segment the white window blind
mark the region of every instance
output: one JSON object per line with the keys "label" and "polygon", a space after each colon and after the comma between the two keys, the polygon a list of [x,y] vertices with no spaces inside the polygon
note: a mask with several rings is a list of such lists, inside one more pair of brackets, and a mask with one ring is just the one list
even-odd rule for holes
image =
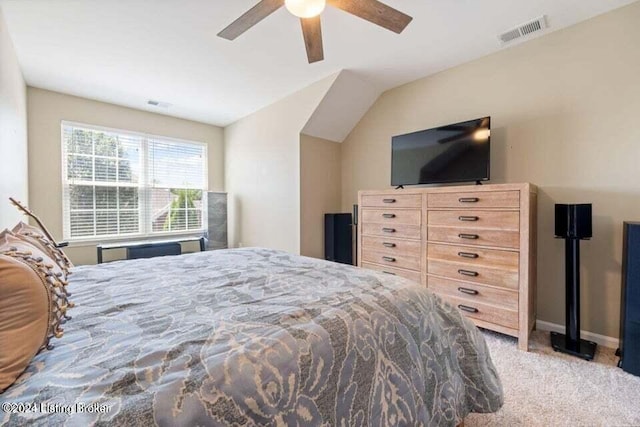
{"label": "white window blind", "polygon": [[207,188],[207,148],[205,144],[178,140],[86,125],[62,122],[63,156],[63,196],[64,238],[70,240],[87,240],[101,238],[156,235],[197,232],[206,229],[205,199]]}

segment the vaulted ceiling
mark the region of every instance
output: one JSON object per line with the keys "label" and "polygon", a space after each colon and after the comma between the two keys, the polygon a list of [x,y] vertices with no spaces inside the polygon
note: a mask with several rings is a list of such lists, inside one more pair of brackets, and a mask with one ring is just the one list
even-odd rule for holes
{"label": "vaulted ceiling", "polygon": [[[219,31],[255,4],[254,0],[0,0],[25,78],[29,85],[98,100],[223,126],[235,121],[341,69],[348,69],[381,91],[474,59],[504,48],[497,39],[498,34],[541,15],[546,15],[552,32],[632,2],[625,0],[385,0],[388,4],[414,17],[413,21],[401,36],[330,7],[322,14],[325,60],[311,65],[307,61],[299,20],[282,8],[232,42],[216,37]],[[167,109],[147,106],[149,98],[171,104]]]}

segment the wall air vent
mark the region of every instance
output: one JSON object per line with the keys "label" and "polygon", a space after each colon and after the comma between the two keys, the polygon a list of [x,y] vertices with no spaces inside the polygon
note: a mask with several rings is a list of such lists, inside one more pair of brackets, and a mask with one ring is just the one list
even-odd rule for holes
{"label": "wall air vent", "polygon": [[153,100],[148,100],[147,103],[150,106],[166,109],[168,109],[171,105],[170,103]]}
{"label": "wall air vent", "polygon": [[513,41],[530,35],[542,31],[548,27],[546,17],[544,15],[538,18],[520,25],[501,34],[498,37],[502,44],[507,44]]}

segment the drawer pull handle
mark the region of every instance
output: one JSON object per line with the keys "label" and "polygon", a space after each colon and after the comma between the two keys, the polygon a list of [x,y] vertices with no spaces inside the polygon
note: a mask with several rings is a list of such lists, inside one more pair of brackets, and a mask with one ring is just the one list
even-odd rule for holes
{"label": "drawer pull handle", "polygon": [[464,258],[475,259],[479,258],[479,255],[475,253],[463,252],[458,252],[458,256]]}
{"label": "drawer pull handle", "polygon": [[396,244],[394,243],[383,242],[383,246],[384,246],[388,248],[395,248],[396,246]]}
{"label": "drawer pull handle", "polygon": [[462,239],[475,240],[479,239],[479,235],[475,234],[468,234],[462,233],[457,236]]}
{"label": "drawer pull handle", "polygon": [[459,198],[459,202],[462,203],[475,203],[479,202],[479,198],[475,197],[468,197],[464,198]]}
{"label": "drawer pull handle", "polygon": [[461,310],[471,313],[478,313],[478,309],[476,308],[460,304],[458,307]]}
{"label": "drawer pull handle", "polygon": [[397,216],[394,214],[390,213],[386,213],[382,215],[385,218],[394,218]]}
{"label": "drawer pull handle", "polygon": [[391,203],[395,203],[396,201],[396,199],[390,198],[386,198],[388,199],[383,199],[383,203],[387,203],[387,204]]}
{"label": "drawer pull handle", "polygon": [[387,271],[382,271],[382,273],[395,276],[397,274],[392,272]]}
{"label": "drawer pull handle", "polygon": [[390,262],[395,262],[396,260],[395,258],[386,256],[384,256],[381,258],[385,261]]}
{"label": "drawer pull handle", "polygon": [[461,221],[470,222],[478,221],[479,219],[479,217],[475,216],[459,216],[459,220]]}
{"label": "drawer pull handle", "polygon": [[476,290],[470,289],[469,288],[459,287],[458,290],[460,292],[469,295],[477,295],[480,293]]}
{"label": "drawer pull handle", "polygon": [[382,231],[386,233],[395,233],[396,231],[396,229],[392,228],[383,228]]}
{"label": "drawer pull handle", "polygon": [[458,273],[465,276],[473,277],[477,277],[479,274],[478,272],[468,270],[460,269],[459,268]]}

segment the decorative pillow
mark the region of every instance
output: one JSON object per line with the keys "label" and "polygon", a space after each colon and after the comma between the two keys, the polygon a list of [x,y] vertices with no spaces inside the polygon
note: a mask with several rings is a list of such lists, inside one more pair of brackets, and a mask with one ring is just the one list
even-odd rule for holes
{"label": "decorative pillow", "polygon": [[68,269],[59,265],[46,248],[39,240],[31,236],[20,235],[6,229],[0,233],[0,246],[14,247],[20,252],[31,252],[34,258],[42,258],[42,260],[46,265],[51,267],[51,270],[54,275],[63,282],[66,282]]}
{"label": "decorative pillow", "polygon": [[42,250],[5,229],[0,235],[0,392],[9,387],[25,369],[33,357],[43,348],[51,349],[50,342],[52,337],[60,338],[63,334],[62,326],[69,318],[65,313],[74,305],[69,302],[62,271]]}
{"label": "decorative pillow", "polygon": [[64,252],[59,248],[55,246],[55,242],[50,241],[42,231],[40,228],[21,222],[12,229],[13,233],[20,236],[45,252],[56,262],[65,273],[65,275],[68,275],[73,265]]}
{"label": "decorative pillow", "polygon": [[49,316],[51,304],[48,287],[43,279],[29,264],[11,256],[0,254],[0,393],[9,387],[26,368],[45,342],[49,331]]}

